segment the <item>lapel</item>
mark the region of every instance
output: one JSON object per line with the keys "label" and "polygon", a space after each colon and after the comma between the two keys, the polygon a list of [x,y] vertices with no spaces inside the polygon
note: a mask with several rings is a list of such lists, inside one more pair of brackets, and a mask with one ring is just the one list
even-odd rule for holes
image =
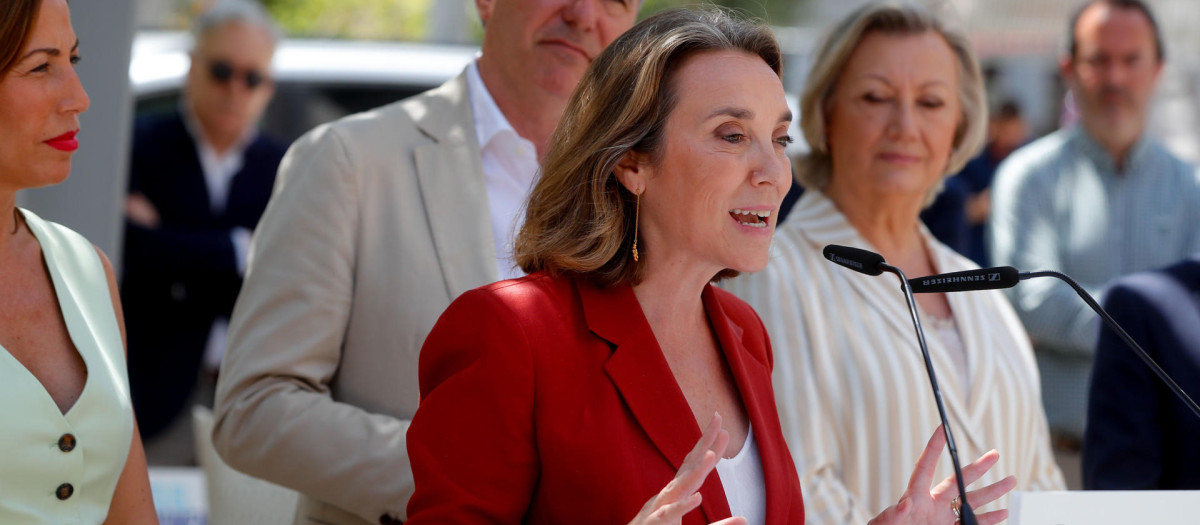
{"label": "lapel", "polygon": [[273,180],[276,170],[272,170],[267,156],[268,148],[266,141],[261,134],[248,143],[242,154],[242,165],[230,180],[227,201],[227,209],[238,209],[232,204],[243,195],[253,189],[257,189],[261,180],[268,178]]}
{"label": "lapel", "polygon": [[743,345],[744,330],[724,310],[712,284],[705,287],[703,298],[708,317],[731,372],[754,431],[754,435],[759,452],[766,490],[766,523],[782,523],[788,508],[788,500],[792,494],[779,491],[791,485],[789,478],[795,474],[786,468],[789,451],[778,432],[778,416],[774,404],[774,397],[770,365],[755,358],[753,353]]}
{"label": "lapel", "polygon": [[[1178,339],[1189,336],[1189,341],[1194,341],[1196,331],[1200,329],[1200,323],[1196,317],[1200,317],[1200,255],[1193,255],[1184,261],[1163,271],[1171,278],[1181,298],[1186,298],[1180,301],[1181,312],[1179,317],[1184,320],[1181,324],[1189,328],[1180,331],[1180,335],[1172,335],[1170,339]],[[1178,344],[1181,354],[1181,358],[1186,362],[1195,363],[1196,369],[1200,369],[1200,347],[1193,344]],[[1187,389],[1194,389],[1197,385],[1193,383]]]}
{"label": "lapel", "polygon": [[425,211],[448,294],[451,299],[470,289],[495,281],[498,277],[486,190],[466,81],[465,72],[428,93],[402,103],[418,127],[433,142],[414,148],[418,180]]}
{"label": "lapel", "polygon": [[[222,222],[229,226],[241,226],[245,224],[242,220],[247,210],[256,210],[260,216],[266,200],[254,190],[261,187],[258,180],[268,175],[273,178],[274,172],[268,168],[264,170],[260,154],[260,142],[263,138],[259,135],[245,149],[242,156],[242,167],[231,177],[226,197],[226,204],[221,214]],[[268,193],[265,197],[270,198]]]}
{"label": "lapel", "polygon": [[[995,348],[996,342],[1007,339],[993,335],[999,321],[994,313],[985,309],[986,301],[971,301],[966,293],[951,293],[946,295],[951,307],[966,357],[970,386],[968,395],[955,399],[953,411],[958,411],[955,417],[963,423],[953,430],[965,433],[978,450],[986,445],[980,432],[985,423],[983,419],[989,402],[988,396],[981,393],[991,392],[995,378],[996,352],[1012,350]],[[934,256],[939,273],[965,270],[975,266],[956,262],[955,257],[946,246],[935,245]],[[927,239],[932,239],[931,235],[925,232]],[[993,292],[975,292],[980,294]],[[959,385],[960,391],[965,385]]]}
{"label": "lapel", "polygon": [[[830,200],[817,190],[808,190],[800,199],[788,220],[789,224],[797,224],[797,229],[815,249],[813,253],[819,253],[827,244],[838,244],[878,252],[878,250],[862,237]],[[860,303],[868,305],[869,311],[863,311],[862,315],[877,314],[897,333],[906,335],[912,346],[916,347],[913,330],[905,300],[896,277],[890,273],[872,277],[839,267],[831,269],[831,277],[844,285],[835,288],[850,288],[861,298]],[[836,266],[826,260],[821,263]]]}
{"label": "lapel", "polygon": [[[970,301],[968,294],[946,294],[962,341],[962,351],[966,352],[967,364],[967,375],[971,380],[971,387],[965,404],[955,402],[955,410],[961,410],[962,430],[979,450],[986,445],[980,433],[984,427],[984,414],[988,411],[989,395],[996,378],[996,352],[1009,352],[1015,349],[996,348],[997,343],[1010,338],[997,336],[996,330],[1006,330],[994,311],[986,307],[987,301]],[[966,270],[977,265],[961,264],[948,247],[938,245],[934,253],[940,273]],[[997,294],[993,291],[983,291],[976,294]]]}
{"label": "lapel", "polygon": [[[678,471],[686,456],[701,436],[701,431],[682,392],[677,383],[630,286],[623,285],[600,289],[586,281],[576,280],[589,330],[610,343],[614,353],[605,364],[604,369],[638,424],[664,458]],[[703,482],[701,509],[708,523],[730,515],[723,488],[715,471]]]}
{"label": "lapel", "polygon": [[[892,330],[897,346],[909,353],[916,370],[926,372],[906,301],[897,277],[888,273],[875,277],[858,274],[848,269],[834,268],[831,275],[848,285],[840,288],[851,288],[870,309],[861,314],[882,317]],[[942,342],[931,330],[928,317],[917,308],[921,320],[934,369],[940,388],[952,394],[942,396],[955,435],[964,437],[977,448],[980,441],[978,430],[985,400],[982,396],[972,396],[970,410],[962,394],[964,389]],[[813,245],[817,254],[828,244],[839,244],[878,252],[845,218],[832,202],[819,191],[807,191],[793,212],[804,210],[795,219],[800,225],[799,230]],[[959,332],[963,340],[973,392],[982,392],[989,387],[993,375],[984,360],[988,342],[984,339],[986,320],[979,319],[978,302],[967,301],[963,294],[947,294]],[[922,227],[921,233],[932,252],[937,272],[964,270],[966,266],[950,264],[950,257],[942,252],[926,228]]]}
{"label": "lapel", "polygon": [[164,207],[172,207],[176,209],[166,213],[178,216],[181,210],[186,210],[190,220],[199,220],[210,225],[215,219],[211,205],[211,197],[201,161],[196,140],[188,130],[181,114],[177,111],[171,124],[172,132],[178,142],[177,152],[186,158],[170,159],[158,168],[163,170],[160,174],[169,186],[175,186],[165,194],[170,195],[173,202],[155,202],[160,210]]}

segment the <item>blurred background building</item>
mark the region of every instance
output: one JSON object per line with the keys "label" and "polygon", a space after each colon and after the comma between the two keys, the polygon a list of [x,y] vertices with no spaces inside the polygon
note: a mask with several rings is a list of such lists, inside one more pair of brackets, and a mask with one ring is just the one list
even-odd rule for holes
{"label": "blurred background building", "polygon": [[[930,0],[926,2],[962,21],[986,67],[992,71],[989,96],[1016,99],[1027,119],[1032,136],[1039,136],[1058,128],[1064,113],[1064,89],[1057,74],[1057,59],[1065,35],[1068,17],[1081,0]],[[402,41],[476,45],[481,33],[471,0],[262,0],[291,37]],[[1200,160],[1200,106],[1200,65],[1191,50],[1200,50],[1200,10],[1195,9],[1195,0],[1151,0],[1167,42],[1168,61],[1150,128],[1178,154],[1191,161]],[[868,0],[714,0],[716,4],[731,7],[765,19],[775,26],[779,37],[791,59],[785,66],[787,89],[798,93],[808,66],[808,55],[831,23]],[[178,30],[186,27],[191,15],[204,7],[208,0],[135,0],[136,28],[143,30]],[[690,4],[691,0],[644,0],[643,17],[670,6]]]}

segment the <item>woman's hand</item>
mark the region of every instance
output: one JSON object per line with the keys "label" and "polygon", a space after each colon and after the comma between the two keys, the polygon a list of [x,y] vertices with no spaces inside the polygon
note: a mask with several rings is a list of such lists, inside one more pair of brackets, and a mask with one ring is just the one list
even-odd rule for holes
{"label": "woman's hand", "polygon": [[[722,419],[719,414],[714,413],[709,425],[693,449],[686,457],[675,477],[655,496],[646,503],[629,525],[664,525],[681,523],[682,517],[700,505],[702,497],[698,491],[723,454],[730,438],[728,433],[721,427]],[[745,518],[733,517],[719,522],[713,525],[745,525]]]}
{"label": "woman's hand", "polygon": [[[869,525],[917,524],[955,524],[957,519],[951,507],[952,502],[958,495],[957,483],[953,475],[931,489],[933,472],[945,443],[945,436],[940,425],[919,458],[907,488],[897,504],[884,510],[881,514],[871,521]],[[1009,476],[989,486],[968,492],[967,499],[974,510],[994,501],[1012,490],[1016,485],[1015,477]],[[963,467],[964,486],[968,486],[981,477],[998,461],[999,453],[993,450],[986,453],[974,462]],[[993,525],[1008,518],[1008,509],[1002,509],[976,515],[979,525]]]}

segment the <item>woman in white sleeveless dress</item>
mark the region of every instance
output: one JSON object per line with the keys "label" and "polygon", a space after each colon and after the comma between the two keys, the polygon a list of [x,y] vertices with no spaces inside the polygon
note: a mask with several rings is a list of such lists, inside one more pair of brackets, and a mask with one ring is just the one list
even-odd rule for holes
{"label": "woman in white sleeveless dress", "polygon": [[6,0],[0,8],[0,310],[0,463],[0,524],[156,523],[144,456],[134,423],[127,382],[121,313],[113,271],[106,257],[79,234],[15,206],[17,190],[59,183],[69,174],[71,155],[77,146],[78,117],[90,104],[73,68],[79,57],[78,41],[72,29],[66,0]]}

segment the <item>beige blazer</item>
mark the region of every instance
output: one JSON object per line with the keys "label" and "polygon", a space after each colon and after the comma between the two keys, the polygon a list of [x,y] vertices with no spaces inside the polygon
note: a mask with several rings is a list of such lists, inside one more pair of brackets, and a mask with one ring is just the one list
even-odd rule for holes
{"label": "beige blazer", "polygon": [[383,515],[403,520],[413,484],[404,436],[419,401],[417,366],[421,344],[444,309],[461,293],[497,279],[486,191],[464,74],[426,93],[316,128],[297,141],[283,159],[272,198],[255,233],[246,280],[232,317],[227,353],[222,364],[215,405],[214,445],[223,459],[238,470],[302,492],[296,523],[380,523]]}
{"label": "beige blazer", "polygon": [[[903,493],[920,452],[940,421],[904,297],[894,275],[866,276],[827,262],[821,252],[827,244],[841,244],[876,251],[822,192],[809,189],[776,232],[770,261],[763,272],[740,276],[722,285],[749,303],[759,313],[769,333],[775,357],[773,381],[781,425],[802,482],[807,523],[821,525],[864,523],[896,501]],[[999,462],[971,490],[1014,474],[1020,491],[1065,489],[1064,479],[1052,456],[1036,367],[1027,335],[1009,304],[998,291],[947,294],[967,367],[965,378],[952,360],[954,348],[936,333],[934,319],[921,313],[931,358],[940,385],[961,460],[965,465],[994,447],[1001,453]],[[923,226],[920,233],[939,273],[978,267],[935,239]],[[953,471],[944,451],[934,479],[938,483]],[[980,511],[1009,507],[1007,496]]]}

